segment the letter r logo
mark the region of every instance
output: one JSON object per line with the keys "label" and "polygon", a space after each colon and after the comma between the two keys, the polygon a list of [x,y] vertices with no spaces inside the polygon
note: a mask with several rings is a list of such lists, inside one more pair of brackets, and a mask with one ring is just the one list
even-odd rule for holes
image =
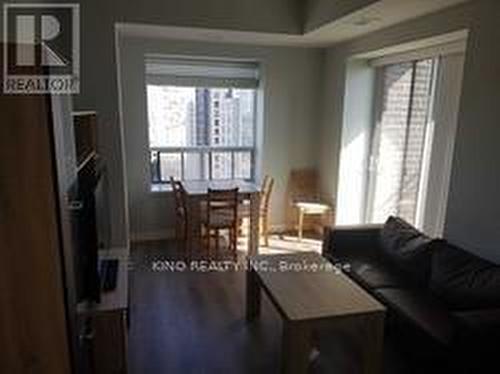
{"label": "letter r logo", "polygon": [[[3,5],[4,29],[4,73],[6,77],[24,79],[33,78],[34,72],[48,72],[42,75],[50,74],[51,80],[58,79],[71,79],[73,88],[79,74],[79,4],[47,4],[11,3]],[[76,89],[70,92],[75,93]]]}
{"label": "letter r logo", "polygon": [[[16,15],[16,44],[22,47],[16,49],[16,64],[19,66],[36,66],[36,61],[40,61],[42,66],[66,66],[66,63],[58,53],[49,47],[49,42],[55,39],[60,34],[61,26],[57,18],[52,15],[42,15],[39,17],[32,15]],[[45,48],[34,48],[38,44],[43,45]],[[36,58],[37,49],[41,55]],[[38,28],[36,24],[37,20],[40,24]],[[36,34],[38,29],[40,35]]]}

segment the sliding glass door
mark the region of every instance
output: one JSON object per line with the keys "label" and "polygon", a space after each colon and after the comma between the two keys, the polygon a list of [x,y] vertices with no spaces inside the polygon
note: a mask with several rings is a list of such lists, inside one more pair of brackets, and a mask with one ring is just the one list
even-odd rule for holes
{"label": "sliding glass door", "polygon": [[432,117],[436,74],[438,58],[386,65],[377,69],[375,104],[375,121],[369,158],[365,213],[365,222],[377,223],[385,221],[389,215],[397,215],[411,223],[418,224],[423,206],[423,200],[428,162],[432,140],[428,128]]}

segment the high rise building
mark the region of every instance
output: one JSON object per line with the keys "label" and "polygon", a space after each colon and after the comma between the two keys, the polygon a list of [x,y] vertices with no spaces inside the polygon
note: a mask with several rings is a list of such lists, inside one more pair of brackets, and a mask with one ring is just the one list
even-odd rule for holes
{"label": "high rise building", "polygon": [[196,88],[195,99],[195,104],[196,110],[195,121],[191,122],[190,140],[189,144],[197,146],[204,146],[209,144],[209,130],[210,94],[209,89],[205,88]]}
{"label": "high rise building", "polygon": [[[161,170],[157,174],[196,179],[208,178],[210,173],[213,179],[225,179],[243,175],[246,178],[249,174],[251,158],[249,151],[245,154],[231,151],[219,151],[212,149],[219,147],[253,147],[254,125],[254,91],[230,88],[209,88],[148,85],[148,107],[150,147],[211,147],[210,152],[189,150],[183,153],[152,153],[152,165],[159,161]],[[239,172],[242,167],[245,172]]]}

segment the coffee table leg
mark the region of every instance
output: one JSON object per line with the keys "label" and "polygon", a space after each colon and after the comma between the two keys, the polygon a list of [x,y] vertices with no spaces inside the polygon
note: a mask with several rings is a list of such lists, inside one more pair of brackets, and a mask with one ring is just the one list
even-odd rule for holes
{"label": "coffee table leg", "polygon": [[261,293],[260,286],[257,273],[253,270],[250,264],[246,274],[246,316],[248,323],[254,320],[260,315]]}
{"label": "coffee table leg", "polygon": [[281,362],[281,374],[304,374],[308,372],[310,350],[311,346],[311,336],[310,329],[303,323],[296,323],[284,320],[283,327]]}

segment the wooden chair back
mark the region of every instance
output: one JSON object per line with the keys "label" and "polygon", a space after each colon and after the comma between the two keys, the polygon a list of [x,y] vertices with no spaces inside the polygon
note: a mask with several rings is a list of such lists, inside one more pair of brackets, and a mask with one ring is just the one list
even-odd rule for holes
{"label": "wooden chair back", "polygon": [[319,187],[319,180],[318,175],[316,169],[299,169],[291,171],[288,185],[288,189],[290,201],[292,203],[299,201],[310,201],[312,202],[320,200]]}
{"label": "wooden chair back", "polygon": [[217,189],[208,189],[207,210],[207,225],[210,227],[215,220],[213,219],[223,217],[225,222],[228,222],[228,226],[237,226],[238,216],[238,206],[239,202],[238,197],[238,188],[221,190]]}
{"label": "wooden chair back", "polygon": [[186,255],[190,258],[191,254],[190,249],[188,252],[188,228],[189,220],[188,222],[187,199],[185,190],[181,181],[177,181],[170,175],[170,181],[174,195],[175,201],[175,207],[176,219],[175,232],[176,240],[180,241],[181,244]]}
{"label": "wooden chair back", "polygon": [[185,218],[187,213],[186,198],[185,191],[181,181],[175,181],[174,177],[170,176],[170,181],[174,195],[175,201],[175,207],[176,215],[181,218]]}
{"label": "wooden chair back", "polygon": [[270,177],[271,176],[266,175],[263,180],[262,184],[261,193],[261,199],[260,204],[261,210],[261,214],[265,214],[267,213],[269,209],[270,199],[274,183],[274,178]]}
{"label": "wooden chair back", "polygon": [[[290,173],[287,185],[286,196],[285,214],[286,226],[288,230],[295,230],[298,223],[297,210],[295,204],[300,201],[305,202],[320,202],[319,181],[317,170],[313,168],[306,168],[302,169],[293,169]],[[305,228],[308,229],[315,225],[316,217],[308,217],[304,223]]]}

